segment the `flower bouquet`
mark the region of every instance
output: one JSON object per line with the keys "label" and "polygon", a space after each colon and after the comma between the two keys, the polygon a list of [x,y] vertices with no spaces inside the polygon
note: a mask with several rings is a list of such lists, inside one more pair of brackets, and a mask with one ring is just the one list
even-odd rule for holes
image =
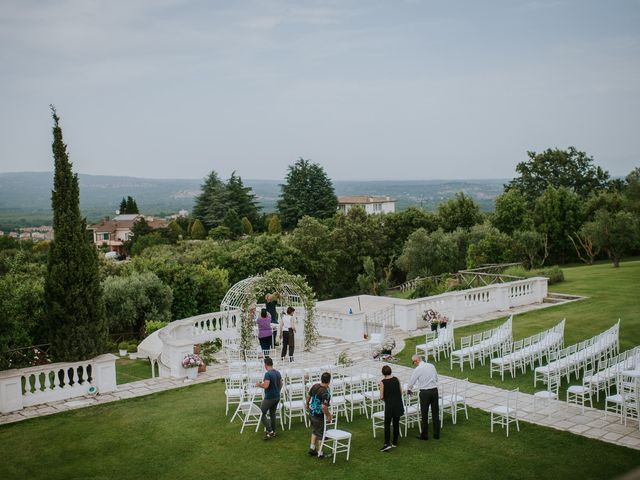
{"label": "flower bouquet", "polygon": [[447,317],[437,312],[432,309],[427,309],[423,315],[423,320],[427,322],[430,326],[431,330],[434,331],[438,329],[438,327],[442,328],[446,328],[448,321]]}
{"label": "flower bouquet", "polygon": [[386,361],[395,361],[395,359],[392,355],[392,350],[395,348],[396,344],[395,340],[393,338],[389,338],[384,340],[380,346],[373,351],[373,359],[380,359]]}
{"label": "flower bouquet", "polygon": [[189,354],[185,354],[182,361],[182,366],[187,369],[200,367],[203,363],[203,362],[199,355],[190,353]]}

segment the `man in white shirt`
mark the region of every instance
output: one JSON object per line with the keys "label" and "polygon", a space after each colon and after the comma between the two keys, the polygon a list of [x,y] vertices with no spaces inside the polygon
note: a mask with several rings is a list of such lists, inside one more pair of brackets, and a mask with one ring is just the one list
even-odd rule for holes
{"label": "man in white shirt", "polygon": [[416,386],[419,391],[421,414],[421,421],[422,430],[421,435],[416,438],[423,440],[428,440],[428,409],[431,407],[434,433],[434,439],[440,439],[440,422],[437,384],[438,380],[437,372],[434,365],[422,361],[419,355],[412,355],[412,362],[416,367],[408,383],[408,388],[409,394]]}

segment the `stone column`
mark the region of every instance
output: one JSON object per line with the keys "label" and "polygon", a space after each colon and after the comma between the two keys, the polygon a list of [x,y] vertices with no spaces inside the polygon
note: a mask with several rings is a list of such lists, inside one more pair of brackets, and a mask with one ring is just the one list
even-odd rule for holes
{"label": "stone column", "polygon": [[14,369],[0,372],[0,413],[7,413],[19,410],[23,408],[23,402],[21,374],[19,370]]}
{"label": "stone column", "polygon": [[93,384],[99,393],[107,393],[115,391],[117,388],[116,373],[115,362],[117,358],[114,354],[104,354],[94,358],[91,362],[92,370]]}

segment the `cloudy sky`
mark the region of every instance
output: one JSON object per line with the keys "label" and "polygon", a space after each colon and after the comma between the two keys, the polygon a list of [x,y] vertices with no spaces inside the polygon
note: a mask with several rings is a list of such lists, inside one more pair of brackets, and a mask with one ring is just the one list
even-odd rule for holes
{"label": "cloudy sky", "polygon": [[213,168],[225,178],[235,169],[245,179],[283,179],[287,167],[300,156],[320,163],[333,179],[403,179],[502,178],[514,176],[516,162],[526,159],[526,151],[574,145],[614,175],[625,175],[640,162],[640,0],[543,0],[465,1],[375,0],[295,1],[273,0],[2,0],[0,19],[0,172],[52,170],[50,103],[56,104],[75,170],[82,173],[124,175],[160,178],[202,178]]}

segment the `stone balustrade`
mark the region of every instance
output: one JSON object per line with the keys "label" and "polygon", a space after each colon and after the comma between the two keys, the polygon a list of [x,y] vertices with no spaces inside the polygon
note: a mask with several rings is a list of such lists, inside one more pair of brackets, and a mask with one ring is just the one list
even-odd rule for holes
{"label": "stone balustrade", "polygon": [[86,361],[67,363],[57,363],[25,368],[8,370],[0,372],[0,412],[5,413],[19,410],[25,407],[47,403],[95,393],[108,393],[116,390],[116,382],[115,361],[117,357],[111,354],[105,354]]}

